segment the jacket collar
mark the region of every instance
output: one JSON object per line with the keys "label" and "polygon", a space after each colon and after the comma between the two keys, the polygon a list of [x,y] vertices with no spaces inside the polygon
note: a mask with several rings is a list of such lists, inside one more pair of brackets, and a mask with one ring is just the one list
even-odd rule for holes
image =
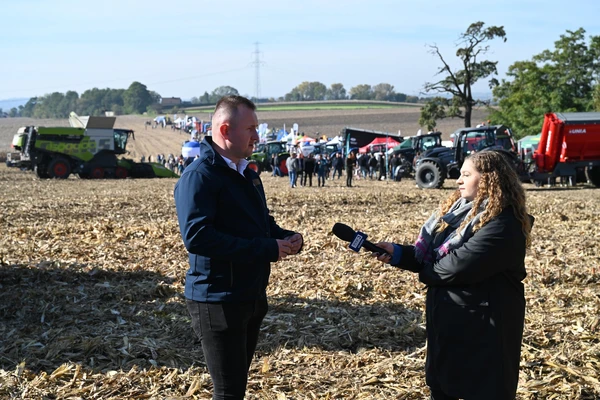
{"label": "jacket collar", "polygon": [[201,161],[205,161],[213,165],[218,165],[230,168],[220,154],[213,148],[213,142],[212,137],[206,135],[200,144],[200,157]]}

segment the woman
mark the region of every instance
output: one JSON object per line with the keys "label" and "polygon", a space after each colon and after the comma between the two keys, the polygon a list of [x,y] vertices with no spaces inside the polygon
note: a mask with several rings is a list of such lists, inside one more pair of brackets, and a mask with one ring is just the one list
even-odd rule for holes
{"label": "woman", "polygon": [[521,343],[524,323],[525,303],[523,280],[526,275],[524,261],[526,249],[529,245],[533,217],[527,214],[524,191],[514,170],[501,153],[493,151],[483,151],[466,158],[457,181],[459,187],[425,223],[414,246],[399,245],[386,242],[377,243],[390,254],[376,255],[379,260],[419,274],[419,280],[428,286],[426,305],[426,322],[428,347],[426,365],[426,381],[431,390],[431,399],[505,400],[515,398],[518,381]]}

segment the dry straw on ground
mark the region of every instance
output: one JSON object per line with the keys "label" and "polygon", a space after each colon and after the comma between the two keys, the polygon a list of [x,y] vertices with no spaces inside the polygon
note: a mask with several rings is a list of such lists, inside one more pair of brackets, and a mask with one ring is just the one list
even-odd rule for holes
{"label": "dry straw on ground", "polygon": [[[187,257],[180,240],[172,196],[175,180],[86,181],[72,178],[65,181],[37,180],[33,174],[0,167],[0,381],[0,398],[51,399],[141,399],[210,398],[210,380],[186,310],[182,294]],[[257,354],[250,373],[247,399],[424,399],[427,394],[424,377],[425,336],[423,315],[425,290],[413,275],[381,264],[364,254],[351,253],[330,231],[338,220],[370,234],[370,240],[414,241],[419,227],[441,198],[449,194],[451,182],[445,190],[421,191],[411,181],[395,182],[357,181],[354,188],[344,188],[342,180],[328,181],[326,188],[289,188],[285,179],[263,176],[271,211],[282,226],[302,231],[307,244],[299,256],[274,264],[270,289],[270,310],[265,320]],[[520,399],[599,399],[600,348],[600,260],[599,239],[600,191],[589,187],[541,189],[526,186],[531,213],[536,216],[533,245],[526,258],[529,275],[525,281],[528,305],[518,395]]]}

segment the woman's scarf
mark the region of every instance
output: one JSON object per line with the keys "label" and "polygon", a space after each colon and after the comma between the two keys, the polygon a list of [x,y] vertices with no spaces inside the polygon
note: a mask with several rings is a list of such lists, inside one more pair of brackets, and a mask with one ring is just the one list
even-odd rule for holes
{"label": "woman's scarf", "polygon": [[[426,265],[430,265],[447,255],[451,251],[459,247],[471,236],[474,225],[479,221],[484,210],[487,204],[487,199],[483,201],[475,217],[458,233],[457,230],[464,219],[468,217],[472,212],[473,202],[460,197],[453,205],[448,212],[440,218],[437,211],[427,220],[421,229],[419,236],[415,244],[415,256],[418,261]],[[441,222],[445,222],[448,226],[443,232],[437,232],[436,229]]]}

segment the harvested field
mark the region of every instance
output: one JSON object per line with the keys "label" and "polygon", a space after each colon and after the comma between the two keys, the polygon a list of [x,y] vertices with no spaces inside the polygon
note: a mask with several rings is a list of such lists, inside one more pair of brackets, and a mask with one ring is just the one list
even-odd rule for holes
{"label": "harvested field", "polygon": [[[285,125],[288,130],[292,127],[294,123],[298,123],[300,131],[314,137],[316,132],[331,137],[337,136],[344,127],[354,127],[396,134],[401,130],[403,136],[413,136],[419,128],[417,123],[420,113],[420,109],[411,107],[400,107],[388,109],[326,110],[294,111],[271,111],[258,113],[259,121],[268,123],[271,128],[281,128]],[[172,131],[170,127],[153,129],[144,125],[152,117],[136,116],[119,116],[114,127],[131,129],[135,131],[136,140],[130,140],[127,147],[130,153],[127,157],[139,160],[142,155],[156,157],[158,153],[179,155],[183,141],[188,140],[189,136],[178,131]],[[47,126],[69,126],[67,119],[55,120],[39,120],[28,118],[8,118],[0,120],[0,153],[10,151],[10,144],[19,127],[28,125]],[[448,138],[450,133],[464,125],[464,121],[457,119],[439,120],[438,129]],[[474,112],[472,122],[475,124],[487,118],[487,112],[482,109]],[[209,120],[209,113],[195,113],[194,115],[201,120]]]}
{"label": "harvested field", "polygon": [[[47,399],[210,399],[210,380],[185,307],[182,288],[188,259],[179,236],[172,195],[175,179],[94,181],[71,178],[64,181],[39,180],[32,174],[1,166],[0,171],[0,348],[0,398]],[[271,210],[281,226],[301,231],[306,241],[302,254],[274,265],[270,287],[270,310],[265,320],[248,384],[248,399],[425,399],[427,391],[424,380],[425,335],[424,326],[424,289],[413,274],[385,266],[364,254],[351,253],[330,231],[335,222],[342,222],[370,234],[370,240],[415,241],[418,229],[439,201],[453,190],[450,181],[443,190],[420,191],[410,179],[401,182],[357,181],[354,188],[343,187],[343,180],[328,181],[326,188],[289,188],[286,179],[262,175]],[[600,399],[600,247],[600,190],[587,187],[539,189],[526,185],[530,211],[536,218],[533,243],[526,260],[529,275],[525,281],[528,302],[518,399]]]}

